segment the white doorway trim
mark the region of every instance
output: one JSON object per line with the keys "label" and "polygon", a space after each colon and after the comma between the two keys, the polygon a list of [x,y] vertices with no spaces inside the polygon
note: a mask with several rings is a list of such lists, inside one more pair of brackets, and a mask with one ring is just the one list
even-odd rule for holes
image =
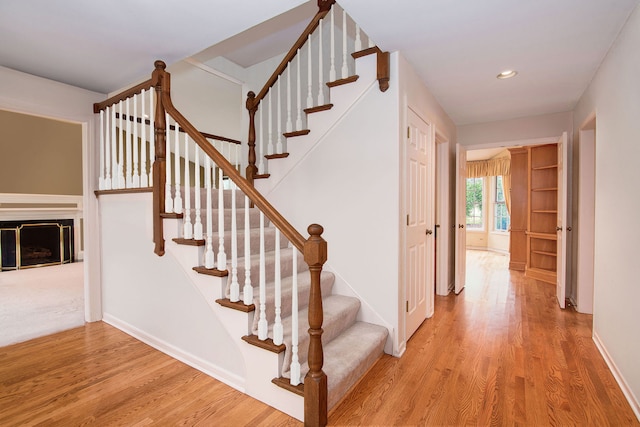
{"label": "white doorway trim", "polygon": [[435,263],[436,267],[435,290],[437,295],[446,296],[451,290],[449,257],[450,239],[449,189],[450,179],[449,172],[450,160],[450,152],[449,139],[443,135],[435,127],[435,146],[436,152],[435,165],[436,187],[435,214],[436,231],[437,235],[436,242],[436,259]]}

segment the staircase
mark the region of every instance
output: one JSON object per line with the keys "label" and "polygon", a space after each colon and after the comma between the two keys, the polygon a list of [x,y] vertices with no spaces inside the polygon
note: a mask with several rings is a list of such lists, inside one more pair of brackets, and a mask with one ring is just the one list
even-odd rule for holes
{"label": "staircase", "polygon": [[[279,376],[272,379],[273,383],[304,397],[304,384],[292,386],[290,382],[292,374],[300,380],[304,378],[308,371],[307,357],[309,345],[308,301],[311,288],[309,268],[298,251],[292,248],[287,239],[277,236],[277,229],[268,223],[263,230],[265,253],[264,276],[260,271],[260,210],[248,207],[247,211],[251,237],[249,253],[250,277],[265,277],[265,317],[269,325],[274,325],[276,316],[275,295],[277,264],[280,264],[281,291],[282,301],[280,314],[285,337],[282,344],[274,344],[273,326],[268,327],[267,340],[259,339],[260,302],[258,285],[253,287],[252,292],[254,296],[251,301],[234,302],[230,301],[232,265],[228,265],[226,280],[221,280],[220,297],[215,300],[219,305],[244,317],[240,324],[247,325],[246,335],[241,338],[247,343],[281,356],[275,362]],[[328,409],[332,408],[362,376],[382,354],[387,338],[387,328],[357,320],[361,302],[356,298],[331,293],[335,277],[331,272],[323,271],[320,277],[324,320],[323,324],[324,370],[328,379]],[[204,275],[213,274],[218,275],[220,271],[208,269],[197,263],[204,258],[205,240],[187,240],[177,237],[172,239],[173,244],[187,247],[193,260],[193,270]],[[224,212],[225,237],[228,241],[227,247],[231,247],[230,235],[233,211],[231,204],[231,190],[226,190]],[[235,212],[237,224],[245,222],[244,205],[245,198],[238,194],[237,200],[242,200],[237,207],[242,209]],[[294,335],[298,338],[297,347],[298,368],[291,369]],[[245,231],[239,231],[237,252],[245,254],[244,239]],[[297,301],[299,325],[292,316],[292,300],[295,296]],[[212,205],[214,218],[218,218],[219,210],[218,200],[214,198]],[[244,283],[246,278],[243,268],[237,271],[237,282]],[[178,224],[168,225],[173,229],[181,229],[184,218],[177,218]],[[206,203],[206,190],[201,190],[199,196],[204,207]],[[237,259],[238,265],[245,265],[245,256]],[[191,223],[195,222],[195,210],[191,210]],[[218,241],[219,236],[217,232],[213,234],[213,241]],[[186,262],[186,256],[180,256],[180,262]],[[298,330],[296,334],[291,334],[292,329]],[[294,282],[298,292],[293,292]],[[175,249],[168,247],[169,253]]]}
{"label": "staircase", "polygon": [[[347,39],[347,13],[341,13],[343,47],[341,78],[336,77],[332,47],[328,84],[324,85],[322,19],[330,12],[331,45],[334,45],[334,18],[341,15],[332,10],[333,0],[318,0],[319,12],[257,96],[251,92],[247,101],[250,119],[247,179],[240,176],[239,142],[199,132],[171,103],[170,77],[159,60],[151,79],[94,106],[94,112],[100,113],[100,189],[106,192],[138,192],[146,187],[153,192],[153,238],[156,255],[171,254],[180,264],[237,345],[246,366],[243,389],[248,394],[312,425],[326,425],[328,413],[382,354],[388,340],[389,328],[360,320],[371,317],[356,297],[334,293],[335,274],[322,268],[327,258],[327,244],[322,237],[323,228],[315,223],[307,227],[310,237],[306,239],[253,187],[255,181],[267,194],[324,136],[377,81],[382,92],[389,86],[389,56],[372,45],[360,49],[360,30],[356,25],[354,42]],[[307,43],[308,78],[301,77],[301,47]],[[319,52],[319,69],[312,70],[312,32]],[[294,58],[297,67],[296,90],[289,92]],[[307,108],[302,106],[302,86],[308,87]],[[346,46],[350,43],[357,49],[348,59]],[[312,96],[312,79],[321,81],[317,89]],[[153,117],[145,121],[146,111]]]}

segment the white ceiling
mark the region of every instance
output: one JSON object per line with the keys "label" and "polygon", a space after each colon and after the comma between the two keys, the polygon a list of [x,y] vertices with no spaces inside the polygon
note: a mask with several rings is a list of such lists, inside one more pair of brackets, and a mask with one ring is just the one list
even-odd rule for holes
{"label": "white ceiling", "polygon": [[[379,0],[340,0],[341,4],[382,49],[402,52],[457,125],[475,123],[571,110],[587,86],[629,15],[640,0],[396,0],[390,3]],[[0,0],[0,65],[104,93],[111,92],[148,76],[154,60],[160,58],[169,64],[189,56],[204,60],[220,55],[246,66],[287,50],[306,23],[308,11],[315,10],[315,1],[293,0],[264,1],[250,0],[119,0],[104,2],[81,0]],[[497,80],[495,76],[506,68],[519,70],[519,76],[509,80]],[[272,18],[290,9],[290,13]],[[229,38],[243,31],[242,36]]]}

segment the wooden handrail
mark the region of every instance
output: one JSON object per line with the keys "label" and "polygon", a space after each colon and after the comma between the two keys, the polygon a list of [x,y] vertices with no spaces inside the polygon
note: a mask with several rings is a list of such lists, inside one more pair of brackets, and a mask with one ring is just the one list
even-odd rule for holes
{"label": "wooden handrail", "polygon": [[[253,99],[253,105],[257,106],[277,80],[280,75],[284,72],[288,64],[293,60],[296,55],[298,50],[305,44],[309,35],[313,33],[318,26],[323,17],[328,13],[335,2],[335,0],[318,0],[318,6],[319,10],[294,44],[282,60],[278,67],[267,81],[261,91]],[[247,105],[247,109],[251,109],[249,105]]]}
{"label": "wooden handrail", "polygon": [[[173,105],[170,94],[170,74],[162,69],[161,88],[161,104],[164,109],[185,131],[216,164],[249,198],[253,204],[261,210],[269,219],[299,251],[304,252],[305,239],[247,180],[243,178],[234,166],[214,147],[205,138]],[[154,188],[158,180],[154,180]],[[156,61],[161,63],[164,65],[163,61]]]}
{"label": "wooden handrail", "polygon": [[129,98],[137,94],[143,90],[148,90],[155,85],[152,78],[141,83],[129,89],[106,100],[99,103],[94,103],[94,108],[93,106],[94,113],[98,113],[103,110],[107,107]]}

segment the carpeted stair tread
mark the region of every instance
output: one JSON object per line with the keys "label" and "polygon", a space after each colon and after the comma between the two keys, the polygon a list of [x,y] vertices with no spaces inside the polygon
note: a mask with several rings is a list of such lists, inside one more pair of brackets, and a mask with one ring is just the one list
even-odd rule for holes
{"label": "carpeted stair tread", "polygon": [[[251,208],[249,211],[250,228],[259,229],[260,211],[255,208]],[[238,208],[236,211],[236,222],[238,231],[244,230],[245,213],[243,208]],[[224,228],[226,232],[231,230],[232,209],[228,208],[224,208]],[[218,223],[219,210],[217,208],[212,209],[213,231],[218,231],[217,221]],[[201,209],[201,223],[203,227],[203,232],[206,233],[206,210],[204,206]],[[196,211],[192,202],[190,212],[190,220],[192,225],[196,223]],[[267,217],[265,215],[265,227],[269,225],[270,223]]]}
{"label": "carpeted stair tread", "polygon": [[[275,250],[275,241],[276,229],[273,227],[265,227],[264,231],[265,253],[271,252]],[[252,255],[259,254],[260,248],[260,229],[250,229],[250,252]],[[244,255],[245,243],[245,234],[244,229],[237,231],[237,254],[239,257]],[[224,234],[224,247],[227,255],[227,259],[229,266],[229,270],[231,267],[231,241],[232,235],[230,231],[226,231]],[[219,242],[219,233],[216,232],[212,234],[213,249],[217,254]],[[280,237],[280,248],[283,249],[287,248],[289,242],[281,232]],[[244,264],[237,263],[238,265],[244,267]]]}
{"label": "carpeted stair tread", "polygon": [[[285,318],[291,316],[291,309],[292,287],[293,276],[289,276],[281,279],[281,318]],[[298,306],[299,310],[308,306],[311,280],[308,272],[298,273]],[[275,298],[275,283],[271,282],[266,284],[266,317],[269,324],[273,324],[275,317],[275,308],[274,304]],[[321,289],[322,295],[329,295],[331,294],[335,278],[334,274],[330,272],[324,271],[321,274]],[[258,285],[254,283],[254,303],[257,311],[260,305]],[[253,322],[252,330],[257,331],[259,317],[256,315]],[[227,298],[228,296],[228,290],[229,286],[227,286]]]}
{"label": "carpeted stair tread", "polygon": [[[294,249],[290,248],[285,248],[281,250],[281,277],[284,278],[292,275],[292,267],[293,253]],[[266,283],[271,282],[275,280],[275,252],[265,252],[265,263]],[[260,254],[255,254],[250,256],[251,268],[251,282],[253,287],[257,288],[260,276],[259,259]],[[245,279],[244,257],[237,259],[237,272],[239,284],[243,287]],[[303,256],[299,251],[295,250],[298,257],[297,268],[298,274],[308,270],[308,266],[304,261]],[[228,253],[229,267],[230,270],[230,257]]]}
{"label": "carpeted stair tread", "polygon": [[[360,308],[360,301],[356,298],[339,295],[329,295],[323,299],[323,331],[322,340],[324,344],[328,343],[352,325],[355,321]],[[308,308],[299,309],[298,328],[298,334],[299,346],[298,351],[299,363],[302,364],[307,361],[309,339]],[[292,317],[282,318],[286,348],[282,370],[282,376],[288,377],[290,366],[292,353],[291,346],[291,335]],[[269,337],[273,339],[272,328],[270,324]],[[257,335],[257,329],[253,332]]]}
{"label": "carpeted stair tread", "polygon": [[[341,400],[344,395],[351,389],[383,353],[388,331],[386,327],[364,322],[355,322],[352,326],[327,344],[323,345],[324,355],[323,371],[326,373],[328,381],[328,408],[330,409]],[[301,366],[301,376],[303,379],[309,369],[306,363]]]}

